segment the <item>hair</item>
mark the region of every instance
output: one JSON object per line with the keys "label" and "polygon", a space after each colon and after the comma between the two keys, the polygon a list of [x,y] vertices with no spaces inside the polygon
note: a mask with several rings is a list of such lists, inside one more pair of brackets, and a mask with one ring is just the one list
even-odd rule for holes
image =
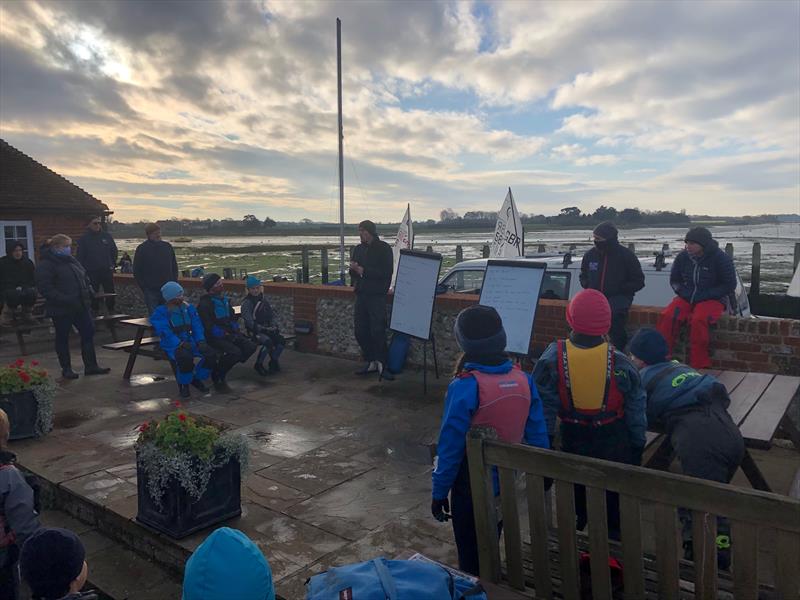
{"label": "hair", "polygon": [[48,247],[63,247],[72,244],[72,239],[68,236],[64,234],[56,234],[50,238],[47,242]]}
{"label": "hair", "polygon": [[5,450],[6,446],[7,447],[10,434],[10,423],[7,414],[0,408],[0,450]]}
{"label": "hair", "polygon": [[100,220],[102,225],[102,216],[100,215],[94,215],[90,217],[88,222],[90,223],[94,221],[95,220]]}
{"label": "hair", "polygon": [[461,352],[458,356],[456,360],[453,372],[453,377],[458,376],[462,371],[463,373],[465,363],[467,362],[465,353]]}

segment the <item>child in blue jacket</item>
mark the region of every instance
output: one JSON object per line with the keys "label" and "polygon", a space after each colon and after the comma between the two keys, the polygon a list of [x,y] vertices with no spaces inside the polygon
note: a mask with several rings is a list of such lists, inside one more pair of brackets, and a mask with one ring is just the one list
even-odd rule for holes
{"label": "child in blue jacket", "polygon": [[[471,426],[491,426],[497,431],[499,439],[511,443],[523,443],[544,448],[549,448],[548,436],[539,395],[530,377],[515,366],[505,353],[506,335],[500,316],[494,308],[485,306],[472,306],[462,311],[455,320],[455,336],[464,353],[458,364],[455,377],[448,388],[437,448],[437,463],[432,475],[432,514],[439,522],[451,517],[459,558],[459,569],[471,574],[479,575],[477,542],[466,452],[466,436]],[[499,489],[495,478],[495,493]]]}

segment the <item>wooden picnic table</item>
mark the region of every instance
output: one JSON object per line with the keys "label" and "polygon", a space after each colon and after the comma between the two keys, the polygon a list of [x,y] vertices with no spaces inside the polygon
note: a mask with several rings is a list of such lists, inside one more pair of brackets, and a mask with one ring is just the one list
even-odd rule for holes
{"label": "wooden picnic table", "polygon": [[[790,438],[796,449],[800,451],[800,433],[787,412],[793,400],[800,392],[800,377],[752,372],[720,371],[706,371],[726,387],[731,400],[728,411],[733,421],[737,424],[745,442],[745,453],[741,467],[754,489],[772,492],[759,467],[750,454],[749,449],[769,449],[777,433],[781,430]],[[674,458],[674,450],[666,437],[655,429],[648,432],[648,447],[661,440],[661,444],[644,466],[666,469]]]}

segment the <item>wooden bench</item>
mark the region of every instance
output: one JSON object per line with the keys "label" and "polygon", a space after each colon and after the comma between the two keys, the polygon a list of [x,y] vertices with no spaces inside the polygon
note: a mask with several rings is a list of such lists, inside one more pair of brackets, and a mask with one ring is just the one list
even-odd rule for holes
{"label": "wooden bench", "polygon": [[[589,549],[592,598],[660,599],[736,597],[741,598],[798,598],[800,593],[800,501],[787,497],[663,472],[521,445],[507,444],[491,439],[494,430],[479,429],[470,432],[467,449],[482,579],[544,598],[558,597],[573,600],[581,598],[579,549]],[[716,515],[730,519],[733,562],[731,576],[717,574],[716,547]],[[775,564],[774,586],[760,580],[758,538],[763,529],[774,530]],[[694,563],[681,560],[677,506],[692,510]],[[606,515],[606,490],[620,493],[621,543],[609,543]],[[575,531],[574,484],[586,485],[589,534],[586,538]],[[515,474],[524,474],[530,530],[524,537],[520,524]],[[645,554],[641,510],[651,507],[654,515],[655,553]],[[499,468],[500,502],[504,532],[505,562],[501,563],[498,522],[492,479],[492,467]],[[609,555],[620,558],[623,565],[624,590],[613,594],[608,564]],[[556,528],[552,537],[544,485],[545,477],[555,480]]]}

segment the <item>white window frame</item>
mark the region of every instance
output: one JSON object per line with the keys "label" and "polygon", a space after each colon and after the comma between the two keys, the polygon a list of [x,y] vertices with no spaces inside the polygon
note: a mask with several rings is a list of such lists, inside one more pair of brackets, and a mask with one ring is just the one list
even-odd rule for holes
{"label": "white window frame", "polygon": [[6,241],[4,228],[7,226],[27,226],[27,242],[28,256],[35,264],[35,254],[36,248],[34,247],[33,228],[31,220],[0,220],[0,233],[3,233],[2,240],[2,244],[0,247],[0,257],[5,256],[6,254]]}

